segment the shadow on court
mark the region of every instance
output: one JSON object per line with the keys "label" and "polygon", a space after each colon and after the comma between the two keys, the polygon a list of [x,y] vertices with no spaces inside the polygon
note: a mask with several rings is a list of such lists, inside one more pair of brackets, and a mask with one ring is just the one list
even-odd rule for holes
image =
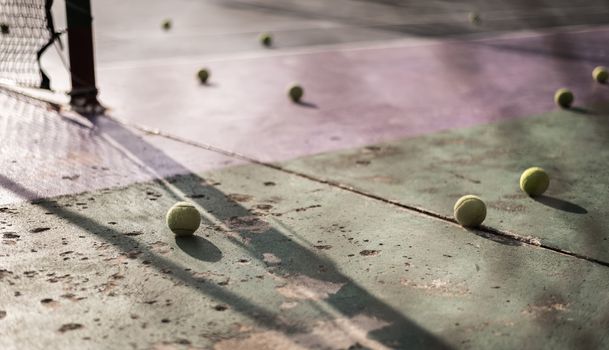
{"label": "shadow on court", "polygon": [[[342,288],[324,302],[346,317],[366,315],[388,323],[385,327],[370,332],[368,336],[392,348],[432,349],[446,349],[450,347],[440,339],[370,293],[343,273],[329,260],[288,238],[284,232],[275,228],[269,228],[262,234],[242,230],[237,232],[239,237],[224,236],[246,251],[254,258],[263,261],[263,253],[272,253],[283,262],[268,268],[269,272],[279,276],[302,275],[319,280],[342,284]],[[255,298],[244,299],[225,287],[211,283],[202,284],[181,266],[156,253],[133,238],[123,234],[111,226],[101,224],[95,220],[67,207],[62,207],[53,200],[40,199],[32,202],[38,206],[106,241],[126,253],[135,248],[142,251],[150,262],[150,266],[160,271],[171,271],[171,276],[201,293],[209,296],[265,327],[288,334],[306,333],[307,329],[301,325],[287,322],[279,317],[279,312],[268,311],[265,305],[257,305]],[[195,193],[197,198],[189,198],[221,222],[247,217],[253,214],[212,185],[206,185],[204,179],[193,173],[160,150],[118,123],[102,115],[88,117],[95,126],[92,136],[102,133],[131,156],[154,171],[154,163],[149,161],[162,159],[164,164],[169,164],[179,175],[166,180],[171,184],[171,188],[162,181],[155,181],[170,197],[177,200]],[[202,237],[176,238],[176,245],[187,254],[198,260],[214,263],[222,263],[223,253],[213,244]],[[7,184],[12,191],[26,197],[37,197],[34,193],[4,175],[0,175],[2,183]],[[204,219],[203,224],[215,225]],[[317,312],[324,312],[320,307]],[[326,315],[330,320],[333,315]]]}

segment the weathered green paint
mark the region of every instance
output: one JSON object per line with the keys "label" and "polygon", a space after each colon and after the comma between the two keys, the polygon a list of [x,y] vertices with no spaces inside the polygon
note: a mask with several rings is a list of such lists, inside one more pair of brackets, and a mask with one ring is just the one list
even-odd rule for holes
{"label": "weathered green paint", "polygon": [[[286,168],[350,186],[378,196],[451,217],[454,203],[461,196],[467,194],[479,195],[488,205],[488,214],[484,224],[520,235],[538,238],[542,244],[609,262],[609,210],[609,115],[599,115],[581,110],[555,111],[541,116],[459,130],[455,130],[342,152],[325,154],[294,160],[282,165]],[[550,187],[545,195],[536,199],[530,198],[519,189],[519,177],[524,170],[532,166],[544,167],[551,177]]]}
{"label": "weathered green paint", "polygon": [[[0,234],[4,235],[0,260],[0,310],[7,312],[0,320],[0,348],[6,349],[186,348],[249,349],[260,348],[313,348],[344,349],[357,344],[371,348],[510,348],[521,347],[538,348],[609,347],[609,294],[609,268],[540,248],[484,238],[452,224],[407,211],[382,202],[263,167],[247,165],[197,176],[193,175],[156,182],[5,207],[0,212]],[[203,212],[204,220],[194,239],[177,240],[164,224],[165,211],[181,198],[194,201]]]}

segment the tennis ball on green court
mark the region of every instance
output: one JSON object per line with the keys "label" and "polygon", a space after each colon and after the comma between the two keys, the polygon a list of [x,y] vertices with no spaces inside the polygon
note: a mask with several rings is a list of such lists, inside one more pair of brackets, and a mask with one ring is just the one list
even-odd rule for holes
{"label": "tennis ball on green court", "polygon": [[480,225],[486,217],[486,205],[480,198],[474,195],[467,195],[460,198],[454,205],[454,216],[459,224],[465,227],[475,227]]}
{"label": "tennis ball on green court", "polygon": [[168,31],[166,30],[170,30],[172,26],[172,21],[169,19],[165,19],[161,24],[162,29]]}
{"label": "tennis ball on green court", "polygon": [[210,76],[210,73],[208,69],[204,68],[198,71],[197,76],[199,80],[202,84],[206,84]]}
{"label": "tennis ball on green court", "polygon": [[531,167],[523,172],[520,178],[520,187],[522,191],[533,197],[538,196],[544,193],[547,189],[549,187],[550,179],[548,175],[545,170],[539,167]]}
{"label": "tennis ball on green court", "polygon": [[170,230],[177,236],[185,236],[192,235],[199,227],[201,220],[201,216],[198,210],[194,206],[194,205],[188,202],[178,202],[169,209],[166,216],[166,223]]}
{"label": "tennis ball on green court", "polygon": [[601,83],[606,83],[609,79],[609,72],[606,67],[599,66],[594,69],[592,73],[594,80]]}
{"label": "tennis ball on green court", "polygon": [[271,34],[267,33],[263,33],[259,35],[259,40],[262,45],[266,47],[270,47],[272,44],[272,38]]}
{"label": "tennis ball on green court", "polygon": [[563,88],[557,90],[554,96],[554,100],[557,105],[563,108],[569,108],[572,104],[574,100],[574,95],[569,89]]}
{"label": "tennis ball on green court", "polygon": [[304,90],[300,85],[294,84],[288,89],[288,94],[292,101],[297,103],[300,102],[304,94]]}

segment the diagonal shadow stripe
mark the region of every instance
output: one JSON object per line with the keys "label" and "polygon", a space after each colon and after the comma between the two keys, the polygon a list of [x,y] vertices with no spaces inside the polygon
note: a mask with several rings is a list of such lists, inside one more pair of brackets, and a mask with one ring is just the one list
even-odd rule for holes
{"label": "diagonal shadow stripe", "polygon": [[[251,237],[251,233],[244,231],[238,233],[243,238],[250,238],[250,245],[244,245],[236,239],[231,240],[248,251],[253,258],[263,261],[263,253],[270,252],[284,261],[290,261],[294,263],[275,266],[271,272],[284,275],[293,275],[298,274],[321,280],[344,284],[342,289],[324,302],[341,314],[347,316],[366,314],[386,322],[389,325],[368,334],[373,339],[399,347],[445,349],[450,347],[442,340],[416,324],[404,315],[373,295],[350,278],[341,273],[331,260],[317,255],[305,247],[289,239],[286,234],[274,228],[270,228],[259,238]],[[302,326],[290,324],[281,321],[277,314],[220,286],[208,284],[201,286],[197,280],[181,266],[140,245],[137,240],[123,235],[118,231],[82,214],[56,205],[52,202],[41,200],[33,203],[127,252],[136,246],[151,258],[151,265],[158,270],[171,269],[173,277],[199,292],[210,296],[229,305],[236,311],[266,327],[280,330],[289,334],[307,332]],[[213,212],[216,220],[222,221],[252,215],[248,210],[232,200],[215,187],[202,185],[204,179],[192,173],[163,152],[119,124],[104,118],[102,132],[111,138],[133,157],[137,158],[142,164],[152,166],[149,160],[162,158],[165,164],[170,164],[176,170],[185,174],[170,180],[172,186],[185,195],[191,194],[204,194],[206,200],[199,198],[191,199],[208,212]],[[21,195],[34,196],[32,192],[10,179],[0,175],[1,180],[13,191]],[[174,198],[181,198],[170,187],[163,188]],[[325,272],[320,272],[319,265],[325,266]],[[358,303],[349,302],[354,298],[358,299]],[[156,181],[162,186],[162,181]]]}

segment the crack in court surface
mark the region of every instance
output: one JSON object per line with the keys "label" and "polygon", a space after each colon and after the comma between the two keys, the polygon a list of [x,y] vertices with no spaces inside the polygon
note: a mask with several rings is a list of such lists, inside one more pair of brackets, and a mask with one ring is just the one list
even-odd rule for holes
{"label": "crack in court surface", "polygon": [[[254,158],[232,151],[225,150],[214,146],[194,141],[140,125],[130,123],[115,117],[105,115],[103,116],[127,127],[131,127],[148,134],[162,137],[177,142],[245,161],[309,180],[315,182],[326,185],[398,207],[408,211],[458,226],[460,226],[454,218],[444,215],[435,212],[424,208],[408,205],[395,200],[388,199],[339,182],[320,178],[301,172],[287,169],[279,165],[258,160]],[[544,244],[537,238],[529,236],[524,236],[505,230],[497,229],[486,225],[482,225],[475,229],[465,229],[469,232],[492,240],[507,240],[514,243],[530,245],[575,258],[588,261],[602,266],[609,267],[609,262],[604,261],[549,245]]]}

